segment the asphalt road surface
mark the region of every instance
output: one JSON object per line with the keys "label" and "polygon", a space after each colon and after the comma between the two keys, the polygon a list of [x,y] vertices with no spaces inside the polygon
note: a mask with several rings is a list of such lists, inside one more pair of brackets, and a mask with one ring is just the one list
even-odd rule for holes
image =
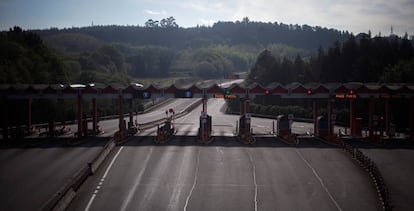
{"label": "asphalt road surface", "polygon": [[391,140],[384,146],[373,145],[361,140],[349,141],[355,147],[360,148],[361,151],[375,162],[381,172],[390,193],[391,200],[396,210],[414,210],[414,196],[413,192],[414,188],[414,181],[412,177],[414,174],[414,170],[413,166],[414,162],[414,147],[413,143],[401,140]]}
{"label": "asphalt road surface", "polygon": [[[75,146],[68,145],[68,142],[73,135],[69,135],[64,138],[60,138],[49,140],[26,140],[15,145],[3,146],[0,150],[0,210],[37,210],[55,194],[59,189],[63,185],[80,169],[96,157],[110,137],[118,128],[118,119],[101,121],[101,125],[106,132],[99,137],[85,139],[82,144]],[[177,99],[166,105],[162,106],[158,109],[152,112],[140,115],[138,117],[141,123],[147,122],[165,117],[165,109],[173,108],[178,112],[182,111],[197,99]],[[71,124],[72,131],[76,131],[76,126]]]}
{"label": "asphalt road surface", "polygon": [[27,210],[37,210],[53,196],[59,189],[63,185],[82,167],[94,158],[101,151],[102,147],[108,140],[107,138],[93,138],[77,146],[67,146],[67,139],[57,139],[46,141],[42,141],[29,147],[12,147],[0,148],[0,211]]}
{"label": "asphalt road surface", "polygon": [[[234,136],[235,126],[238,117],[220,114],[222,99],[213,99],[209,101],[208,113],[213,117],[214,142],[209,145],[202,145],[195,141],[201,106],[186,116],[174,122],[178,134],[165,145],[157,145],[153,142],[155,130],[148,130],[115,148],[105,161],[104,165],[81,187],[68,210],[379,210],[378,200],[374,187],[365,171],[342,150],[313,139],[301,139],[298,147],[292,147],[273,137],[258,137],[255,146],[242,145]],[[261,128],[266,131],[269,125],[262,123]],[[272,120],[266,120],[271,124]]]}

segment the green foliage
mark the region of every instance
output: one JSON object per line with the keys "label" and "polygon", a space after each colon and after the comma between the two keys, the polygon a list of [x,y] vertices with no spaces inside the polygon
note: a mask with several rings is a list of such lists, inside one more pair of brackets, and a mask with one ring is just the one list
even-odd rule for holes
{"label": "green foliage", "polygon": [[268,50],[263,51],[258,57],[256,63],[253,67],[247,79],[248,84],[255,82],[261,83],[265,85],[274,82],[286,83],[295,82],[300,82],[304,83],[317,81],[322,82],[348,82],[352,81],[371,82],[412,82],[414,71],[412,63],[409,59],[414,60],[414,52],[412,44],[406,39],[402,39],[395,37],[379,37],[371,38],[361,35],[356,38],[352,36],[345,43],[335,42],[333,47],[329,48],[326,53],[321,47],[318,51],[317,57],[312,57],[308,60],[303,60],[298,54],[294,61],[286,57],[281,59],[276,57]]}
{"label": "green foliage", "polygon": [[32,32],[27,32],[18,27],[15,27],[7,32],[0,32],[0,75],[2,76],[0,79],[0,83],[60,83],[66,81],[65,74],[65,68],[60,58],[52,51],[45,46],[39,36]]}

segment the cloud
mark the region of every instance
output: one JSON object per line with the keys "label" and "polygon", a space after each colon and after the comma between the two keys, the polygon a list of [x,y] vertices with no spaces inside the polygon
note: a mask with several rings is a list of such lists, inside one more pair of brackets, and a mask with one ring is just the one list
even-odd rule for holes
{"label": "cloud", "polygon": [[164,10],[159,11],[146,9],[145,11],[144,9],[144,13],[151,15],[165,15],[167,12]]}
{"label": "cloud", "polygon": [[217,22],[217,21],[211,19],[205,20],[207,19],[202,19],[200,20],[202,24],[203,25],[208,26],[212,26],[213,24]]}
{"label": "cloud", "polygon": [[269,22],[281,22],[291,24],[300,24],[317,25],[330,28],[336,28],[342,30],[348,30],[356,33],[368,31],[370,28],[374,32],[382,31],[383,33],[389,31],[392,23],[394,26],[405,27],[397,34],[403,34],[405,29],[412,33],[414,32],[414,28],[412,21],[414,18],[414,1],[410,0],[396,0],[392,1],[384,0],[336,0],[338,1],[324,0],[313,1],[307,0],[275,0],[271,1],[265,0],[240,0],[238,4],[234,6],[233,13],[228,17],[233,20],[240,20],[244,17],[248,17],[252,20]]}

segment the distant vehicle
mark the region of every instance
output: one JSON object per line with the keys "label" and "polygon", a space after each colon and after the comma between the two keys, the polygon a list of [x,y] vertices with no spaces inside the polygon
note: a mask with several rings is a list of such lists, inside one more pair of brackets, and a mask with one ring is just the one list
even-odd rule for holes
{"label": "distant vehicle", "polygon": [[130,83],[131,86],[134,86],[140,88],[144,87],[144,85],[139,83]]}
{"label": "distant vehicle", "polygon": [[70,84],[69,86],[72,88],[84,88],[87,86],[83,84]]}

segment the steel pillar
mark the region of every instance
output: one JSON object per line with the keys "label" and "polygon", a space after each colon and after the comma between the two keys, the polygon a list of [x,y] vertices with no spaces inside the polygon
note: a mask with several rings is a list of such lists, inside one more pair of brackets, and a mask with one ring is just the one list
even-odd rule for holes
{"label": "steel pillar", "polygon": [[248,97],[247,99],[246,97],[245,102],[244,108],[245,106],[244,110],[245,108],[245,113],[249,113],[249,109],[250,101]]}
{"label": "steel pillar", "polygon": [[202,104],[202,111],[203,113],[207,113],[207,96],[205,95],[203,95]]}
{"label": "steel pillar", "polygon": [[414,97],[411,97],[410,102],[410,117],[409,115],[410,119],[409,123],[410,125],[410,130],[411,134],[409,135],[414,136]]}
{"label": "steel pillar", "polygon": [[356,125],[356,114],[355,101],[354,99],[350,99],[350,117],[349,121],[351,136],[355,136],[359,133],[355,130],[357,130]]}
{"label": "steel pillar", "polygon": [[334,100],[333,98],[329,97],[328,100],[328,105],[327,109],[328,115],[328,136],[332,135],[333,133],[333,129],[334,127],[332,119],[332,113],[333,115],[332,109],[333,111],[333,106],[332,104]]}
{"label": "steel pillar", "polygon": [[82,95],[80,94],[79,93],[77,99],[77,103],[78,119],[77,117],[78,121],[78,126],[77,137],[80,138],[83,136],[83,118],[82,101]]}
{"label": "steel pillar", "polygon": [[385,125],[385,131],[388,137],[390,134],[390,129],[391,113],[391,103],[389,98],[386,98],[385,101],[385,123],[384,121]]}
{"label": "steel pillar", "polygon": [[98,115],[97,112],[97,105],[96,98],[93,98],[92,101],[92,120],[93,124],[92,128],[93,134],[95,134],[96,135],[98,131],[97,130],[97,118],[98,120],[97,115]]}
{"label": "steel pillar", "polygon": [[27,126],[27,130],[29,133],[29,135],[31,130],[32,124],[32,105],[33,99],[31,98],[29,98],[28,103],[28,113]]}
{"label": "steel pillar", "polygon": [[130,99],[129,102],[129,122],[130,122],[129,124],[133,125],[133,99]]}
{"label": "steel pillar", "polygon": [[123,138],[123,134],[125,127],[124,122],[123,105],[123,99],[122,95],[119,95],[119,130],[121,134],[121,139]]}
{"label": "steel pillar", "polygon": [[3,140],[6,141],[7,141],[9,137],[8,122],[8,101],[6,97],[3,97],[3,105],[2,109],[3,113],[2,117],[3,121],[2,124],[3,122],[2,128],[3,126]]}
{"label": "steel pillar", "polygon": [[242,116],[246,114],[246,109],[245,98],[240,98],[240,115]]}
{"label": "steel pillar", "polygon": [[372,137],[373,137],[374,129],[374,121],[373,117],[374,119],[375,105],[375,99],[372,97],[370,97],[369,102],[369,136]]}
{"label": "steel pillar", "polygon": [[313,131],[314,135],[314,136],[318,136],[318,107],[317,100],[315,99],[313,99],[313,117],[314,133]]}

